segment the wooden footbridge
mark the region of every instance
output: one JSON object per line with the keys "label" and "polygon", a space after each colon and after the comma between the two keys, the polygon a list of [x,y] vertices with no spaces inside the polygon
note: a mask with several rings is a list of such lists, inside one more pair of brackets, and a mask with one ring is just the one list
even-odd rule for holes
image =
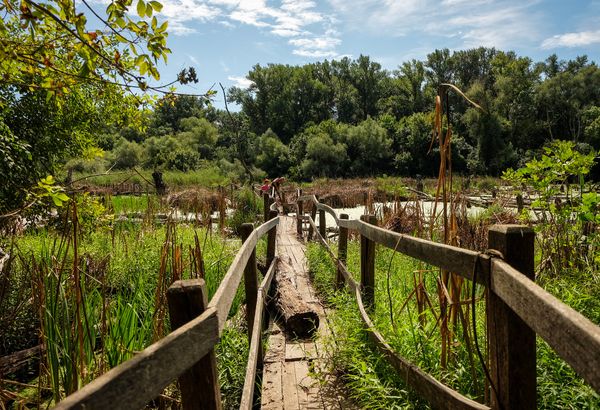
{"label": "wooden footbridge", "polygon": [[[244,390],[239,409],[354,409],[333,379],[328,383],[319,383],[311,377],[311,368],[320,365],[319,348],[320,338],[327,333],[327,313],[315,295],[309,280],[304,253],[304,225],[308,226],[308,239],[317,238],[337,264],[336,280],[353,294],[374,348],[380,351],[412,390],[436,409],[532,409],[536,407],[536,335],[544,339],[595,391],[600,392],[600,328],[552,296],[534,283],[534,232],[525,226],[492,226],[489,232],[489,246],[493,251],[481,253],[396,233],[377,227],[375,217],[365,215],[359,220],[351,220],[318,201],[314,196],[300,196],[296,204],[296,217],[280,215],[266,206],[265,223],[256,228],[246,225],[243,235],[244,242],[214,296],[207,302],[203,280],[186,280],[173,283],[167,294],[173,331],[129,360],[93,381],[58,404],[58,409],[140,409],[161,394],[165,387],[178,379],[184,409],[222,409],[214,349],[224,328],[237,289],[244,277],[250,345]],[[478,403],[449,388],[393,351],[369,318],[369,308],[374,302],[376,244],[390,248],[485,286],[487,293],[489,384],[495,388],[489,392],[490,403]],[[294,275],[298,292],[319,314],[320,323],[317,336],[310,340],[294,340],[266,315],[265,306],[273,278],[285,270]],[[346,264],[348,230],[356,231],[361,239],[360,283],[354,280]],[[256,246],[259,239],[267,234],[267,270],[260,283],[256,265]],[[336,256],[326,238],[325,213],[331,214],[339,230],[338,251]],[[267,349],[263,345],[263,336],[268,338]],[[310,215],[304,215],[304,209],[310,209]]]}

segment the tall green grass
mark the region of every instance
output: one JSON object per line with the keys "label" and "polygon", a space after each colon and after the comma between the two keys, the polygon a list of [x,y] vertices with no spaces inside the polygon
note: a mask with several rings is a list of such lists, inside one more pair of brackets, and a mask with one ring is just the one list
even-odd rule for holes
{"label": "tall green grass", "polygon": [[[441,344],[439,324],[429,308],[420,317],[414,298],[405,303],[415,286],[413,274],[416,270],[424,270],[424,286],[430,296],[434,311],[438,311],[436,292],[438,270],[428,271],[428,267],[410,258],[378,246],[376,254],[376,306],[370,316],[376,327],[396,352],[454,389],[469,397],[483,401],[484,373],[480,362],[466,343],[463,327],[448,324],[453,334],[448,366],[444,369],[440,366]],[[307,253],[310,269],[316,287],[323,300],[336,309],[331,313],[332,335],[326,342],[328,371],[344,380],[354,400],[365,408],[373,409],[396,408],[425,408],[425,404],[414,396],[384,359],[368,341],[354,298],[345,290],[337,291],[334,286],[335,268],[329,257],[319,244],[309,243]],[[587,409],[600,408],[600,397],[575,374],[572,369],[538,338],[538,407],[547,409],[560,408]],[[600,302],[597,282],[592,286],[584,281],[563,278],[560,282],[549,280],[542,285],[555,295],[585,314],[596,323],[600,323]],[[483,301],[476,302],[476,317],[478,340],[485,357],[485,314]],[[350,241],[348,251],[348,268],[355,273],[360,273],[360,249],[358,241]],[[469,336],[472,340],[470,308],[466,318],[469,328]],[[480,298],[483,290],[478,287],[476,294]]]}
{"label": "tall green grass", "polygon": [[[205,229],[178,223],[174,236],[165,225],[122,224],[98,229],[76,240],[72,233],[64,236],[50,228],[29,232],[15,240],[15,257],[10,276],[29,286],[18,290],[25,299],[32,298],[33,304],[24,304],[21,308],[37,312],[41,342],[46,348],[44,371],[38,381],[52,390],[52,402],[57,402],[104,372],[130,358],[155,340],[156,313],[159,307],[155,292],[164,276],[169,284],[177,271],[180,278],[193,277],[200,247],[204,265],[204,273],[210,299],[214,294],[241,244],[240,239],[229,239]],[[235,327],[228,331],[224,346],[229,346],[235,337],[247,339],[247,335]],[[236,314],[243,300],[243,285],[233,301],[231,315]],[[221,348],[223,357],[243,355],[245,351],[238,346],[235,353],[227,352],[228,347]],[[5,328],[0,338],[18,332],[19,324]],[[243,375],[242,382],[234,378],[229,384],[234,391],[243,385]],[[175,252],[166,259],[164,249]],[[232,397],[231,389],[225,389],[224,393]],[[168,330],[168,315],[164,325]]]}

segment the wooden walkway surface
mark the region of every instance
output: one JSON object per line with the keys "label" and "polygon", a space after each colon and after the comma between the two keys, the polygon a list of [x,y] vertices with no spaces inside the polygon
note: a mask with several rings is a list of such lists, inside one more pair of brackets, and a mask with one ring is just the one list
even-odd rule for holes
{"label": "wooden walkway surface", "polygon": [[313,375],[313,369],[320,365],[319,355],[322,351],[322,338],[329,333],[327,313],[320,302],[310,281],[305,253],[306,248],[302,240],[296,234],[295,217],[283,216],[277,230],[277,254],[280,259],[277,272],[291,272],[296,280],[294,284],[303,299],[315,309],[319,316],[320,325],[315,339],[303,340],[295,339],[285,334],[276,322],[270,322],[269,335],[263,370],[261,408],[270,410],[279,409],[291,410],[308,409],[356,409],[345,397],[344,393],[332,379],[321,383]]}

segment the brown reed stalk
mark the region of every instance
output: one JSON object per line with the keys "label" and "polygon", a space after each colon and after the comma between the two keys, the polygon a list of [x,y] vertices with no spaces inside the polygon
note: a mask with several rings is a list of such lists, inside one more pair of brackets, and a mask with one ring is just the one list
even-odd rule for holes
{"label": "brown reed stalk", "polygon": [[[452,130],[450,118],[449,90],[453,90],[477,108],[481,109],[481,107],[467,98],[462,91],[452,84],[441,84],[438,90],[438,94],[435,99],[435,112],[432,136],[429,151],[433,148],[433,144],[437,141],[439,145],[440,157],[440,162],[434,207],[430,217],[429,235],[431,240],[434,240],[435,221],[437,220],[437,209],[438,201],[442,199],[443,240],[444,244],[459,246],[457,217],[452,185],[453,180],[452,171],[452,157],[451,152]],[[449,358],[452,354],[453,339],[459,334],[458,318],[465,316],[462,310],[461,297],[464,282],[462,278],[442,269],[438,283],[438,297],[441,317],[440,328],[442,343],[440,363],[442,368],[447,368]],[[472,355],[472,347],[468,337],[466,337],[467,349]],[[462,322],[464,335],[468,334],[468,330]]]}

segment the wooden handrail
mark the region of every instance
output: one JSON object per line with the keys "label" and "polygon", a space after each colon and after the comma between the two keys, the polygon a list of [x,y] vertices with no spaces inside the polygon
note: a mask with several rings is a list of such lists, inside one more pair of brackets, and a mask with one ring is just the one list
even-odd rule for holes
{"label": "wooden handrail", "polygon": [[275,272],[275,268],[277,264],[277,258],[271,264],[258,290],[257,305],[253,324],[252,337],[249,352],[249,357],[246,369],[246,373],[239,410],[248,410],[252,409],[254,397],[255,377],[260,358],[261,332],[263,324],[263,312],[265,307],[266,299]]}
{"label": "wooden handrail", "polygon": [[306,195],[299,198],[299,200],[312,202],[319,210],[323,210],[332,216],[337,226],[357,231],[364,236],[391,249],[425,262],[429,264],[460,275],[472,281],[472,273],[476,263],[480,263],[476,282],[485,285],[489,284],[489,256],[485,254],[454,246],[438,243],[391,231],[372,225],[360,220],[348,219],[340,219],[332,208],[318,202],[314,195]]}
{"label": "wooden handrail", "polygon": [[102,409],[111,410],[115,408],[137,410],[144,407],[148,401],[158,396],[166,386],[192,365],[208,353],[219,340],[218,321],[216,309],[212,308],[207,310],[200,316],[184,325],[128,360],[104,374],[58,403],[55,409]]}
{"label": "wooden handrail", "polygon": [[242,277],[244,268],[249,258],[257,243],[258,239],[279,223],[279,216],[266,222],[252,232],[238,252],[217,290],[209,303],[208,308],[216,308],[219,321],[219,335],[221,335],[237,290]]}
{"label": "wooden handrail", "polygon": [[490,256],[486,254],[454,246],[434,242],[408,235],[401,234],[372,225],[360,220],[343,220],[339,219],[339,226],[358,231],[362,235],[389,248],[429,264],[460,275],[470,280],[473,280],[473,273],[476,263],[480,263],[476,281],[480,284],[487,285],[489,281],[489,262]]}
{"label": "wooden handrail", "polygon": [[595,391],[600,392],[600,374],[598,361],[600,357],[600,328],[580,313],[565,304],[525,277],[518,271],[502,260],[494,259],[492,264],[491,289],[496,294],[524,321],[556,351]]}
{"label": "wooden handrail", "polygon": [[[473,281],[473,271],[477,269],[476,281],[487,287],[498,297],[528,326],[547,342],[595,391],[600,392],[600,372],[598,372],[598,359],[600,355],[600,327],[547,292],[519,271],[501,259],[487,254],[429,241],[383,229],[360,220],[340,219],[332,208],[320,203],[314,195],[303,195],[297,201],[310,201],[316,209],[323,210],[332,215],[338,227],[355,230],[370,240],[407,255],[461,276]],[[438,403],[436,397],[429,394],[428,389],[443,397],[444,393],[422,374],[419,369],[395,355],[383,338],[373,327],[361,298],[361,285],[353,279],[347,268],[335,255],[321,235],[312,217],[299,215],[298,220],[307,220],[321,243],[336,262],[341,273],[353,292],[359,304],[363,321],[370,331],[369,335],[403,377],[407,383],[420,392],[436,407],[446,408],[442,403]],[[416,377],[411,382],[409,377]]]}

